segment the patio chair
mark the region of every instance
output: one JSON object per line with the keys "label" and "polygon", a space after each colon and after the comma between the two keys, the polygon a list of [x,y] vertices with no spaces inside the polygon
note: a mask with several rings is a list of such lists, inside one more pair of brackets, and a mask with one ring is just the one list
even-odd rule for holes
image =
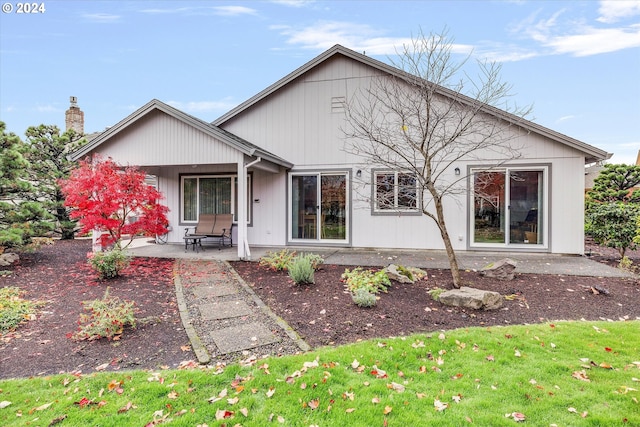
{"label": "patio chair", "polygon": [[213,229],[211,233],[206,236],[210,237],[219,238],[219,246],[227,246],[224,241],[228,240],[230,247],[233,243],[232,240],[233,214],[216,214],[215,217],[215,221]]}

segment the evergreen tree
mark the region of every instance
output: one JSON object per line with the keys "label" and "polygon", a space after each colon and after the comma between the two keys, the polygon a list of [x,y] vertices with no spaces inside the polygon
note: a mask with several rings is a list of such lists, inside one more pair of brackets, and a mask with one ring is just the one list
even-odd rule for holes
{"label": "evergreen tree", "polygon": [[592,200],[600,202],[631,202],[636,203],[640,202],[640,192],[636,192],[632,189],[640,185],[640,166],[635,165],[617,164],[606,164],[603,169],[595,179],[593,189],[589,192],[589,196]]}
{"label": "evergreen tree", "polygon": [[60,235],[60,239],[73,239],[77,226],[77,221],[70,219],[70,209],[64,206],[65,199],[58,182],[68,178],[71,170],[76,167],[78,163],[68,159],[69,153],[85,144],[86,140],[72,129],[61,134],[57,126],[40,125],[36,127],[29,127],[26,132],[26,145],[27,149],[25,155],[30,164],[30,179],[38,184],[30,199],[41,201],[48,212],[52,214],[55,219],[55,225],[54,232]]}
{"label": "evergreen tree", "polygon": [[34,190],[34,186],[29,180],[28,169],[30,164],[23,155],[24,149],[24,144],[18,136],[13,133],[7,133],[5,123],[0,121],[0,247],[19,247],[30,242],[31,237],[45,235],[51,228],[48,214],[39,201],[32,199],[31,194]]}

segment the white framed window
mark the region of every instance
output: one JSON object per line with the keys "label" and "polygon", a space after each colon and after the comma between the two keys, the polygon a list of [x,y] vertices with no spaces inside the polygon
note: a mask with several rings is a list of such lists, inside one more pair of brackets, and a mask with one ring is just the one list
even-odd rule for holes
{"label": "white framed window", "polygon": [[373,171],[373,209],[374,213],[395,213],[399,212],[414,213],[418,213],[418,181],[414,173],[402,171]]}
{"label": "white framed window", "polygon": [[[234,222],[237,222],[238,200],[237,175],[181,175],[180,180],[181,201],[180,208],[180,223],[197,223],[201,213],[214,214],[233,214]],[[251,223],[252,176],[250,173],[247,177],[247,223]]]}

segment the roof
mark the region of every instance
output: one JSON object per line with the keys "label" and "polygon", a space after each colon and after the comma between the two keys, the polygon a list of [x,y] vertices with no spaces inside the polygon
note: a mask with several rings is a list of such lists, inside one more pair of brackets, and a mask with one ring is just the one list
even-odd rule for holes
{"label": "roof", "polygon": [[[278,90],[317,66],[336,55],[341,55],[369,66],[396,77],[408,80],[415,80],[416,76],[412,76],[402,70],[339,45],[336,45],[321,54],[271,85],[265,89],[212,122],[213,126],[220,126],[234,117],[240,114]],[[546,137],[580,151],[585,154],[585,163],[593,163],[597,161],[609,159],[612,154],[586,143],[555,131],[485,103],[481,107],[483,111],[533,133]],[[471,105],[477,105],[478,101],[441,86],[437,90],[442,95],[450,97],[455,96],[457,100],[465,102]]]}
{"label": "roof", "polygon": [[183,112],[156,99],[154,99],[149,102],[113,126],[104,131],[92,139],[89,143],[72,153],[71,158],[77,160],[93,151],[101,145],[152,112],[157,110],[175,118],[232,147],[249,156],[261,158],[286,168],[291,168],[293,164],[235,135],[214,125]]}

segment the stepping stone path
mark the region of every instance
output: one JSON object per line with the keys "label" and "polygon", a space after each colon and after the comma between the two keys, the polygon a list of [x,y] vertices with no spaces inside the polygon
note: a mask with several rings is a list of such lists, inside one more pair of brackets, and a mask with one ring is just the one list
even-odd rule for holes
{"label": "stepping stone path", "polygon": [[[208,363],[214,359],[225,362],[261,356],[295,352],[310,349],[294,332],[263,303],[251,289],[226,262],[214,260],[200,260],[185,259],[176,261],[182,294],[186,307],[182,320],[192,327],[197,337],[191,340],[200,363]],[[203,347],[198,351],[197,346]]]}

